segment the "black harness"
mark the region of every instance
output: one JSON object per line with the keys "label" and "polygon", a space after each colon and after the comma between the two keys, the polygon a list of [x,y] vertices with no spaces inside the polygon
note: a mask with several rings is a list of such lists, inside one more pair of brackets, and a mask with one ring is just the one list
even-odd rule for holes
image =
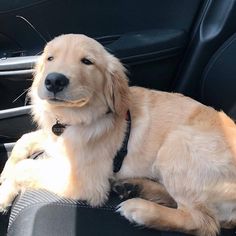
{"label": "black harness", "polygon": [[121,147],[117,152],[117,153],[113,161],[113,172],[116,173],[120,170],[125,157],[127,155],[128,149],[127,151],[129,138],[130,137],[131,125],[131,118],[130,111],[128,111],[126,120],[127,122],[127,126],[125,135],[122,146]]}
{"label": "black harness", "polygon": [[[131,125],[131,118],[130,111],[128,110],[126,119],[127,123],[127,126],[125,136],[121,147],[117,152],[113,162],[113,172],[116,173],[120,170],[123,163],[124,159],[127,154],[128,150],[127,151],[129,138],[130,137]],[[55,135],[60,136],[64,131],[67,126],[68,125],[60,123],[57,119],[56,124],[55,123],[52,127],[52,131]]]}

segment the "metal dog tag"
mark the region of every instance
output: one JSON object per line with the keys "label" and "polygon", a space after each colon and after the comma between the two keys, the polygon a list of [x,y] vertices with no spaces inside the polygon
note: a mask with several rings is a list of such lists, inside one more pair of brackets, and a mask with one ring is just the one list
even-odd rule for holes
{"label": "metal dog tag", "polygon": [[55,123],[52,127],[52,131],[56,136],[60,136],[64,131],[66,127],[66,126],[60,123],[58,122],[60,121],[56,121],[56,125]]}

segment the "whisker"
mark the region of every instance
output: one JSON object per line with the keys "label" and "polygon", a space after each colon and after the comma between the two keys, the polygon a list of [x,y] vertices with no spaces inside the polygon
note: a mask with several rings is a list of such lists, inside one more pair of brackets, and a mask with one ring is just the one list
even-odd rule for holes
{"label": "whisker", "polygon": [[30,90],[28,89],[26,89],[26,90],[22,92],[19,96],[16,97],[18,98],[16,98],[11,102],[14,103],[21,97]]}
{"label": "whisker", "polygon": [[54,39],[53,38],[49,32],[47,30],[47,34],[50,40]]}
{"label": "whisker", "polygon": [[43,53],[43,50],[40,51],[33,55],[35,56],[39,55]]}
{"label": "whisker", "polygon": [[33,23],[31,23],[24,17],[20,15],[16,15],[16,17],[21,19],[25,21],[38,35],[46,44],[48,42],[45,38],[32,24]]}
{"label": "whisker", "polygon": [[24,106],[28,105],[26,104],[29,103],[31,100],[28,94],[27,94],[25,98],[24,105]]}

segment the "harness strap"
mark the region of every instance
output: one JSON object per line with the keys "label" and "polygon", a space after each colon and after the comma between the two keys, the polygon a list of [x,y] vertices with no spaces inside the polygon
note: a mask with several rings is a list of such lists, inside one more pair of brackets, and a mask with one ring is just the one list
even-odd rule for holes
{"label": "harness strap", "polygon": [[126,121],[127,121],[127,126],[125,135],[122,146],[121,147],[117,152],[113,162],[113,172],[116,173],[120,170],[123,163],[124,159],[128,152],[127,147],[128,149],[128,143],[130,135],[131,129],[131,117],[130,112],[128,109]]}

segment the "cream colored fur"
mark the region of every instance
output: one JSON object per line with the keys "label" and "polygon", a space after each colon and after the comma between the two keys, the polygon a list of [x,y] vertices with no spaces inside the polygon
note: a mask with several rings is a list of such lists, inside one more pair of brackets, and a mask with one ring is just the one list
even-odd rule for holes
{"label": "cream colored fur", "polygon": [[[236,222],[236,130],[234,122],[222,112],[218,112],[213,109],[180,94],[161,92],[138,87],[128,87],[125,70],[121,63],[94,40],[85,36],[69,34],[58,37],[48,43],[37,65],[34,79],[30,94],[34,106],[33,111],[33,117],[39,126],[39,130],[23,136],[16,144],[2,174],[2,184],[0,188],[0,204],[2,211],[9,205],[17,193],[27,188],[43,188],[54,192],[61,196],[75,199],[86,200],[93,206],[100,205],[106,201],[110,188],[109,180],[140,177],[159,181],[178,205],[177,209],[165,207],[153,202],[141,199],[131,199],[122,203],[119,209],[122,215],[134,222],[158,229],[165,229],[176,230],[197,235],[216,235],[220,227],[233,227]],[[125,115],[129,108],[131,115],[132,125],[127,154],[121,169],[116,175],[112,172],[113,159],[117,151],[121,147],[126,127]],[[60,102],[51,101],[52,95],[46,89],[44,84],[45,78],[51,71],[61,73],[69,78],[69,84],[64,90],[57,94],[57,99],[64,100]],[[51,132],[51,128],[57,120],[68,125],[63,134],[58,137]],[[30,154],[43,149],[50,159],[34,160],[27,159]],[[82,57],[92,61],[94,65],[86,65],[81,62]],[[53,56],[52,62],[46,59]]]}

